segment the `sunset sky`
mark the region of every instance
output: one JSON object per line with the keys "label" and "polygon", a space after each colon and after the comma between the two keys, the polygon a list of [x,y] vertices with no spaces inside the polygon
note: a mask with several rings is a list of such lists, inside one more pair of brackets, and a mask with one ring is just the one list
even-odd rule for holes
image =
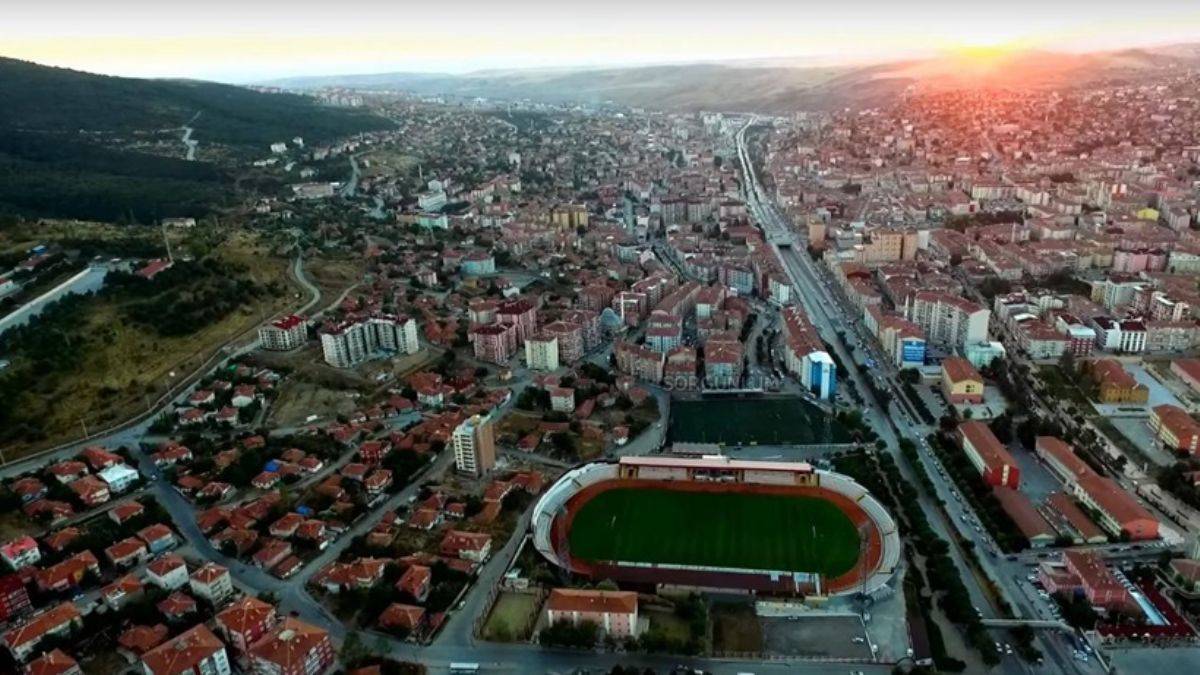
{"label": "sunset sky", "polygon": [[575,66],[793,57],[822,62],[871,61],[982,47],[1087,51],[1200,40],[1200,3],[1169,0],[1129,2],[1062,0],[971,2],[855,0],[815,3],[798,0],[685,1],[681,0],[536,0],[423,2],[367,0],[313,2],[305,0],[213,0],[198,3],[140,0],[43,0],[6,6],[0,26],[0,55],[97,72],[126,75],[194,77],[240,82],[283,76],[396,71],[463,71],[492,68]]}

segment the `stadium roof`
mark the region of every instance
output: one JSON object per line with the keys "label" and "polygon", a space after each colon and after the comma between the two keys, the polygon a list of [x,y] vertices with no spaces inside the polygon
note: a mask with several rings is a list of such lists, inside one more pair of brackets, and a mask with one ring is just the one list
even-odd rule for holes
{"label": "stadium roof", "polygon": [[783,471],[809,473],[813,471],[812,466],[804,462],[789,462],[738,460],[722,455],[707,455],[699,459],[693,458],[636,456],[622,457],[619,464],[627,466],[646,466],[703,469],[727,469],[742,470]]}

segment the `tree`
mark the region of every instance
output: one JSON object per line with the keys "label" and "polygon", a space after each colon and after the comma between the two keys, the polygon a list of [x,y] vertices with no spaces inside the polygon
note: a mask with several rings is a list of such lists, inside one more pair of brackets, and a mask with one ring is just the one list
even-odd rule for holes
{"label": "tree", "polygon": [[357,631],[352,631],[347,634],[340,651],[339,656],[342,663],[349,667],[353,667],[367,659],[370,655],[369,651],[363,642],[360,635]]}

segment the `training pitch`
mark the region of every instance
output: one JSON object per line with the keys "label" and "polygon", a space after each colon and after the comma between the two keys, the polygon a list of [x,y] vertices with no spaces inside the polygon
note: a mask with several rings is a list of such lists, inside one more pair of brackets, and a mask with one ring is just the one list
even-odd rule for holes
{"label": "training pitch", "polygon": [[846,429],[822,410],[797,397],[751,398],[723,398],[672,401],[670,416],[670,442],[709,443],[728,445],[825,445],[849,443],[852,439]]}
{"label": "training pitch", "polygon": [[859,534],[849,517],[835,505],[817,497],[729,492],[698,492],[649,488],[616,488],[599,493],[580,506],[571,523],[568,539],[571,557],[594,562],[648,563],[733,569],[815,573],[834,578],[851,570],[859,559]]}

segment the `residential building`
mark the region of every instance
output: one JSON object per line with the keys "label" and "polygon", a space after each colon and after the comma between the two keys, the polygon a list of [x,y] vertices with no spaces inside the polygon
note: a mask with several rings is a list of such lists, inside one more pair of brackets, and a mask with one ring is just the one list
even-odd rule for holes
{"label": "residential building", "polygon": [[218,607],[223,604],[226,599],[232,597],[234,590],[228,569],[216,563],[208,562],[190,575],[189,580],[189,587],[193,595],[207,601],[212,605]]}
{"label": "residential building", "polygon": [[380,353],[413,354],[420,350],[416,322],[411,317],[392,315],[377,315],[363,320],[341,322],[327,326],[321,330],[321,342],[325,361],[334,367],[343,368],[353,367]]}
{"label": "residential building", "polygon": [[26,585],[19,574],[0,575],[0,622],[8,622],[30,610],[32,605]]}
{"label": "residential building", "polygon": [[335,659],[334,649],[327,632],[322,629],[291,617],[286,617],[283,621],[250,647],[248,653],[256,674],[261,675],[321,675],[331,668]]}
{"label": "residential building", "polygon": [[186,563],[182,557],[174,553],[161,556],[150,563],[146,568],[146,581],[165,590],[175,590],[187,584],[189,579]]}
{"label": "residential building", "polygon": [[603,635],[616,639],[635,638],[638,633],[638,611],[637,592],[558,588],[551,591],[545,606],[548,625],[565,621],[574,624],[591,622],[598,626]]}
{"label": "residential building", "polygon": [[559,346],[557,337],[546,334],[538,334],[525,341],[525,358],[527,367],[532,370],[545,371],[553,371],[559,367]]}
{"label": "residential building", "polygon": [[977,304],[958,296],[939,292],[919,292],[914,295],[911,303],[907,308],[907,318],[921,328],[927,341],[949,348],[964,348],[968,344],[987,341],[990,311]]}
{"label": "residential building", "polygon": [[454,451],[456,468],[459,472],[478,477],[487,473],[495,466],[496,454],[494,424],[489,416],[475,415],[459,424],[453,432],[451,441]]}
{"label": "residential building", "polygon": [[469,336],[472,342],[475,358],[500,365],[506,364],[516,353],[519,335],[518,328],[513,324],[497,323],[473,327],[470,331]]}
{"label": "residential building", "polygon": [[36,540],[29,536],[22,536],[0,546],[0,556],[9,567],[15,571],[28,566],[36,565],[41,559],[41,553]]}
{"label": "residential building", "polygon": [[83,672],[75,660],[60,649],[56,648],[29,663],[25,668],[24,675],[83,675]]}
{"label": "residential building", "polygon": [[30,656],[44,638],[51,636],[64,636],[82,623],[82,617],[72,602],[62,602],[31,617],[22,623],[10,629],[3,634],[3,642],[16,661],[23,662]]}
{"label": "residential building", "polygon": [[273,606],[252,596],[246,596],[236,601],[218,613],[215,618],[215,626],[234,650],[241,654],[246,654],[250,647],[270,631],[276,624],[277,620],[275,610]]}
{"label": "residential building", "polygon": [[303,346],[307,341],[307,323],[304,318],[296,315],[288,315],[258,328],[258,335],[260,343],[264,349],[272,351],[290,351]]}
{"label": "residential building", "polygon": [[204,625],[200,624],[145,653],[142,658],[142,667],[144,675],[231,675],[231,670],[224,644]]}

